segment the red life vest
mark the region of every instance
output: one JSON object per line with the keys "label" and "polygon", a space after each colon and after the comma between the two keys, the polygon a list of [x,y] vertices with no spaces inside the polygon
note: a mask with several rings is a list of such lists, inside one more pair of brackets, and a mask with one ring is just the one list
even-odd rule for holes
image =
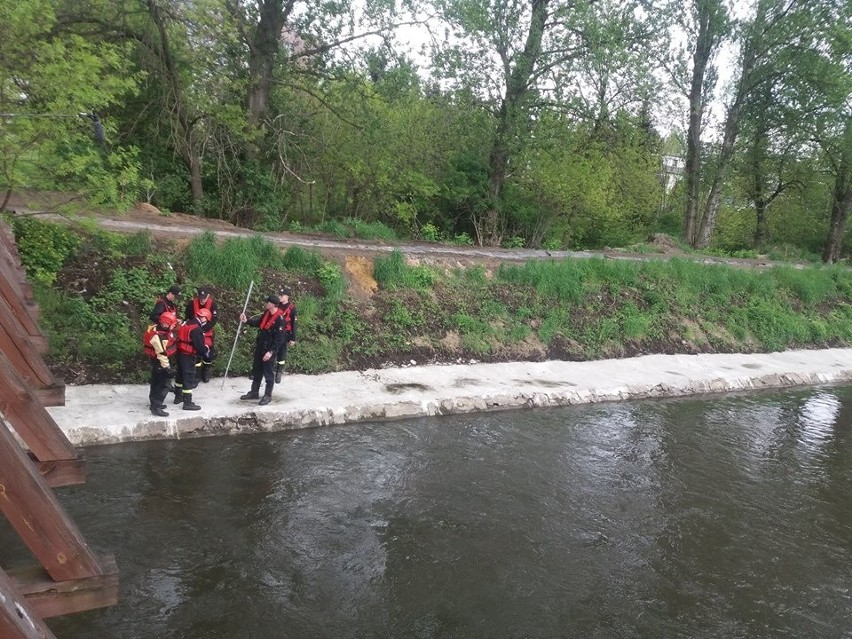
{"label": "red life vest", "polygon": [[194,297],[192,301],[193,305],[194,316],[197,316],[198,311],[202,308],[206,308],[212,312],[212,308],[213,300],[212,296],[208,295],[204,304],[201,304],[198,297]]}
{"label": "red life vest", "polygon": [[194,320],[188,320],[179,327],[177,335],[177,348],[178,352],[189,355],[198,355],[192,342],[191,335],[192,330],[193,330],[200,325]]}
{"label": "red life vest", "polygon": [[164,304],[165,310],[175,312],[177,311],[176,304],[164,296],[162,296],[157,298],[155,305],[161,302]]}
{"label": "red life vest", "polygon": [[[199,299],[197,296],[193,298],[192,302],[193,306],[193,316],[197,318],[198,312],[202,307],[212,312],[213,296],[208,295],[204,304],[201,304]],[[214,344],[214,327],[209,323],[203,328],[204,342],[208,348],[212,348]]]}
{"label": "red life vest", "polygon": [[281,307],[276,307],[275,311],[271,313],[269,311],[265,311],[260,323],[259,328],[262,331],[268,330],[272,328],[277,318],[283,315],[283,313],[280,308]]}
{"label": "red life vest", "polygon": [[173,357],[177,350],[174,337],[169,330],[161,329],[152,324],[148,327],[143,335],[143,348],[150,359],[157,359],[157,354],[151,342],[152,338],[156,335],[160,336],[161,341],[164,345],[165,355],[168,357]]}
{"label": "red life vest", "polygon": [[288,302],[282,310],[279,305],[279,309],[281,309],[284,319],[284,330],[288,333],[292,333],[293,328],[291,314],[293,306],[292,302]]}

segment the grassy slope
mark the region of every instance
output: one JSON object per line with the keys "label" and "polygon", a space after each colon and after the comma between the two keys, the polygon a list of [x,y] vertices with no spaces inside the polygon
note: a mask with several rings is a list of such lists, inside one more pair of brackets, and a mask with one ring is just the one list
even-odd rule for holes
{"label": "grassy slope", "polygon": [[[371,296],[350,295],[340,265],[294,247],[283,253],[262,238],[228,240],[220,244],[208,233],[185,246],[154,241],[147,232],[122,237],[93,230],[75,232],[39,222],[14,224],[23,260],[37,287],[44,327],[51,337],[50,364],[67,383],[144,381],[148,365],[141,352],[140,337],[157,293],[177,280],[188,290],[201,283],[212,286],[222,319],[217,336],[219,373],[225,368],[249,282],[256,281],[249,312],[262,310],[261,298],[283,283],[292,287],[300,318],[299,340],[289,357],[288,370],[303,373],[437,362],[607,358],[652,353],[749,352],[852,344],[852,271],[844,267],[796,269],[745,270],[719,265],[703,265],[681,260],[637,262],[602,260],[536,261],[487,271],[483,266],[451,270],[409,265],[400,253],[374,259],[372,271],[379,288]],[[245,374],[249,368],[254,329],[240,339],[231,368],[233,374]]]}

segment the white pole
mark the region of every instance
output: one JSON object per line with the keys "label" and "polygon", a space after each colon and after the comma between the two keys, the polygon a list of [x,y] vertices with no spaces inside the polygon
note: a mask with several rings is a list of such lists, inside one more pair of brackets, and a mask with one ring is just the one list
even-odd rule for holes
{"label": "white pole", "polygon": [[[222,387],[220,388],[224,389],[226,379],[234,354],[236,346],[240,333],[243,322],[240,321],[236,332],[234,341],[231,352],[223,378]],[[241,317],[245,314],[249,301],[253,287],[253,279],[250,284]]]}

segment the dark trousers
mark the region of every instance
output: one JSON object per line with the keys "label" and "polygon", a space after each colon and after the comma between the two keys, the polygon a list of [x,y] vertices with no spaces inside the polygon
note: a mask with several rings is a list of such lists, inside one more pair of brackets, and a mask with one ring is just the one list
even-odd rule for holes
{"label": "dark trousers", "polygon": [[178,365],[175,380],[176,395],[182,393],[185,400],[191,401],[192,390],[197,387],[196,366],[196,356],[183,353],[178,353],[177,358]]}
{"label": "dark trousers", "polygon": [[287,349],[288,347],[289,335],[282,344],[278,350],[276,357],[276,367],[282,367],[286,359]]}
{"label": "dark trousers", "polygon": [[168,391],[168,386],[169,378],[165,369],[163,368],[158,360],[155,359],[151,361],[151,371],[149,400],[151,408],[158,408],[163,404]]}
{"label": "dark trousers", "polygon": [[274,375],[275,359],[274,354],[268,361],[263,361],[263,357],[267,351],[259,347],[255,349],[252,373],[252,382],[251,391],[258,394],[262,378],[265,382],[265,386],[264,395],[271,396],[274,385]]}

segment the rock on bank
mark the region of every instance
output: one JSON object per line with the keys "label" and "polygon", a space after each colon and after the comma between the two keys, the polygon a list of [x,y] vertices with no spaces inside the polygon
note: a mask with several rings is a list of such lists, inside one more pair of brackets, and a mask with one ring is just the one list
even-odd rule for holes
{"label": "rock on bank", "polygon": [[272,404],[260,407],[256,401],[240,401],[239,396],[249,390],[249,379],[214,379],[195,390],[194,399],[203,409],[189,414],[170,404],[168,418],[155,417],[148,411],[147,385],[91,385],[66,387],[66,405],[47,409],[75,446],[143,440],[249,433],[378,420],[542,406],[558,406],[629,399],[673,397],[723,392],[851,382],[852,378],[852,349],[790,351],[764,354],[649,355],[635,358],[584,362],[559,361],[412,367],[326,374],[286,376],[275,388]]}

